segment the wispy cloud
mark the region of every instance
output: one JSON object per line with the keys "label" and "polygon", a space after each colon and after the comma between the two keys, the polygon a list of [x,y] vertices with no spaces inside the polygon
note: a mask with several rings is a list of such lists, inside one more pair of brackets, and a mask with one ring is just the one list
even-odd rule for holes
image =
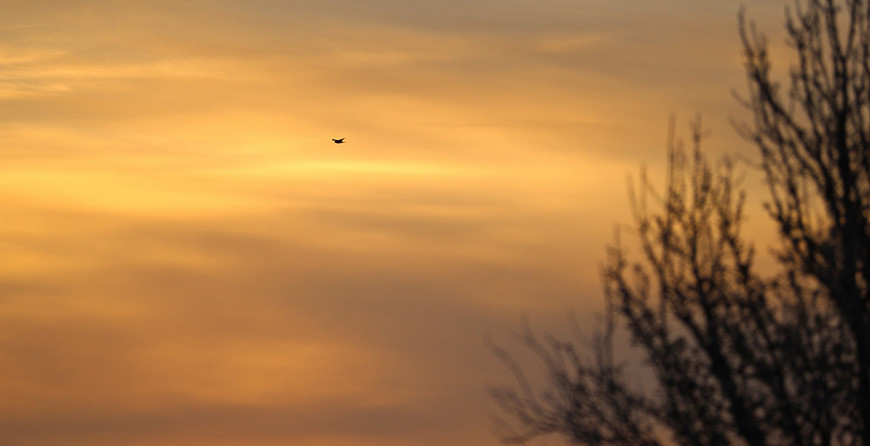
{"label": "wispy cloud", "polygon": [[563,2],[490,1],[406,2],[391,1],[118,1],[8,0],[0,17],[0,209],[0,442],[36,446],[75,442],[97,446],[125,443],[158,446],[210,444],[388,445],[497,444],[489,435],[485,389],[498,367],[480,341],[483,332],[508,333],[524,311],[546,324],[560,319],[571,304],[590,315],[599,306],[597,264],[615,221],[627,221],[625,174],[663,153],[667,113],[716,106],[711,122],[724,123],[732,107],[729,80],[740,69],[723,42],[733,37],[732,1],[725,4]]}

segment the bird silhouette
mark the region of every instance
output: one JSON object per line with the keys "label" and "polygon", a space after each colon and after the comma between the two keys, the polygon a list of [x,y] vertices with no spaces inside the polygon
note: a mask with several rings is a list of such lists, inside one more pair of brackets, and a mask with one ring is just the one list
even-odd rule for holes
{"label": "bird silhouette", "polygon": [[341,144],[344,143],[344,138],[337,139],[333,138],[333,142],[337,144]]}

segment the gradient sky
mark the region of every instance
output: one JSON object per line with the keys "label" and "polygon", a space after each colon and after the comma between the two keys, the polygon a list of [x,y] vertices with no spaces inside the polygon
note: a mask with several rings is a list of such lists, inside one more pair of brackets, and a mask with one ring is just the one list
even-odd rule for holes
{"label": "gradient sky", "polygon": [[[681,127],[697,112],[703,112],[712,153],[752,150],[732,131],[728,118],[748,118],[730,94],[743,89],[735,0],[486,0],[136,1],[4,0],[0,6],[0,306],[0,444],[20,446],[79,444],[95,446],[421,445],[494,446],[486,388],[510,379],[484,345],[485,333],[506,344],[524,314],[540,329],[562,330],[569,308],[590,322],[601,305],[597,269],[615,222],[630,222],[625,178],[645,163],[654,172],[662,166],[669,113],[677,113]],[[783,1],[755,1],[747,10],[771,36],[780,36]]]}

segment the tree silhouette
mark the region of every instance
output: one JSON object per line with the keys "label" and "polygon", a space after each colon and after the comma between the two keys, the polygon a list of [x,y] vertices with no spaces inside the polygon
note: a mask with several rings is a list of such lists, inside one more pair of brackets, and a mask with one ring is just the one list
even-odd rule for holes
{"label": "tree silhouette", "polygon": [[[766,39],[739,14],[749,92],[744,102],[754,118],[737,129],[757,147],[769,194],[766,210],[778,229],[779,239],[774,252],[779,267],[775,273],[759,273],[753,247],[741,234],[745,197],[737,187],[732,165],[728,160],[711,167],[699,149],[704,136],[699,120],[693,126],[690,150],[670,137],[667,185],[659,196],[644,177],[632,200],[640,248],[639,259],[630,258],[617,239],[608,250],[602,273],[606,300],[606,324],[589,349],[548,336],[542,339],[526,328],[522,340],[540,359],[550,378],[543,390],[534,388],[512,356],[499,347],[492,347],[514,374],[517,384],[492,390],[500,415],[498,434],[505,443],[520,443],[537,436],[556,432],[577,445],[870,445],[870,161],[870,5],[867,0],[806,0],[787,12],[786,31],[796,58],[784,91],[771,74]],[[644,392],[630,383],[626,367],[614,358],[614,334],[618,325],[625,327],[657,386]]]}

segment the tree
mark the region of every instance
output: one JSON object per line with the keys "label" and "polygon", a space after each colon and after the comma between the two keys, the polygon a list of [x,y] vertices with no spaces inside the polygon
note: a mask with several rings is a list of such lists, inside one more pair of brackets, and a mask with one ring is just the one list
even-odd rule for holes
{"label": "tree", "polygon": [[[780,268],[772,274],[758,271],[754,248],[741,233],[745,195],[737,187],[731,161],[710,166],[700,148],[703,137],[699,120],[693,125],[691,151],[670,139],[667,184],[661,196],[644,179],[632,198],[640,249],[639,259],[631,258],[617,239],[608,250],[602,273],[606,303],[606,324],[589,349],[548,336],[542,339],[526,328],[523,341],[543,363],[549,379],[544,389],[535,389],[517,363],[502,348],[492,347],[515,374],[516,384],[491,391],[500,411],[499,435],[505,443],[520,443],[537,436],[557,432],[574,444],[595,445],[870,445],[870,199],[870,3],[866,0],[806,0],[787,12],[786,31],[796,58],[784,91],[771,74],[767,40],[741,14],[739,22],[749,89],[745,104],[754,118],[737,129],[757,147],[769,195],[765,210],[778,229],[779,239],[773,252]],[[624,326],[657,387],[644,393],[631,384],[625,366],[614,358],[614,332]]]}

